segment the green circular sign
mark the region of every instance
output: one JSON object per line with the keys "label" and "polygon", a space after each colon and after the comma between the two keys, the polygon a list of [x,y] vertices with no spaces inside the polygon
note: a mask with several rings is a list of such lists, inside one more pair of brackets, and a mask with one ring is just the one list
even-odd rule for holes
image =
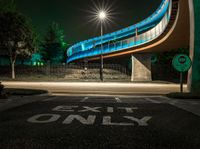
{"label": "green circular sign", "polygon": [[176,55],[173,60],[172,62],[173,66],[177,71],[181,72],[185,72],[189,70],[192,64],[192,62],[189,56],[188,56],[184,54],[179,54],[181,55]]}

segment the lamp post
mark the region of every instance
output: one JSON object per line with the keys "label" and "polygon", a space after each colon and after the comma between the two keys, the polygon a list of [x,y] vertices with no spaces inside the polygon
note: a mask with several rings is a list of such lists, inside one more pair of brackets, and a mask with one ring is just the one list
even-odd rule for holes
{"label": "lamp post", "polygon": [[100,62],[100,80],[103,81],[104,81],[103,74],[103,42],[102,44],[103,40],[103,23],[107,16],[105,11],[100,11],[98,16],[100,21],[101,27],[101,47]]}

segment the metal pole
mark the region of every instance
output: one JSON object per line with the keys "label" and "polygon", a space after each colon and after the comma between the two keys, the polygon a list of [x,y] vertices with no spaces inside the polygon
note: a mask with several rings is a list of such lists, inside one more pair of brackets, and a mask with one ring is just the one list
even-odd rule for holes
{"label": "metal pole", "polygon": [[103,38],[102,40],[103,32],[103,25],[101,20],[101,49],[100,62],[101,60],[100,65],[100,80],[103,81],[104,80],[103,75],[103,43],[102,45]]}
{"label": "metal pole", "polygon": [[180,92],[183,93],[183,74],[184,73],[180,72]]}

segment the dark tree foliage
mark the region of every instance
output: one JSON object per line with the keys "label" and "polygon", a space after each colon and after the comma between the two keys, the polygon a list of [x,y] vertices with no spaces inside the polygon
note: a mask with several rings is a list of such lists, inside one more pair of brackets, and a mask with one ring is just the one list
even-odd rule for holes
{"label": "dark tree foliage", "polygon": [[29,20],[23,15],[17,12],[1,12],[0,15],[0,41],[0,50],[1,54],[9,56],[12,68],[12,78],[15,79],[15,72],[14,67],[15,69],[15,64],[17,57],[29,57],[35,50],[35,45],[34,47],[35,42],[35,38],[34,34],[32,30],[32,26],[30,24]]}
{"label": "dark tree foliage", "polygon": [[0,0],[0,12],[9,12],[7,11],[11,12],[16,11],[16,7],[15,0]]}
{"label": "dark tree foliage", "polygon": [[52,63],[57,64],[63,62],[64,57],[66,50],[66,43],[64,41],[64,32],[57,23],[52,23],[49,27],[46,34],[43,44],[42,44],[40,52],[45,62],[50,61]]}
{"label": "dark tree foliage", "polygon": [[172,50],[168,52],[160,53],[156,54],[158,58],[158,62],[159,61],[167,63],[170,63],[170,65],[175,55],[176,56],[178,54],[185,54],[189,56],[189,47],[187,48],[181,48]]}
{"label": "dark tree foliage", "polygon": [[[159,79],[161,80],[163,79],[169,81],[178,83],[179,81],[179,75],[180,75],[174,68],[172,64],[173,59],[176,55],[181,54],[185,54],[189,56],[189,47],[186,48],[182,48],[174,49],[170,51],[162,53],[156,53],[153,55],[157,57],[157,61],[153,63],[152,64],[152,71],[154,71],[155,72],[153,78]],[[185,82],[186,82],[187,78],[187,73],[184,73],[183,77]]]}

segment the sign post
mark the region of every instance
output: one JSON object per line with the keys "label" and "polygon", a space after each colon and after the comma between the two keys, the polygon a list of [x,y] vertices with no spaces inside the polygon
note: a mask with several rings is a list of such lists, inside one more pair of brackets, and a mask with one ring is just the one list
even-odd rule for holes
{"label": "sign post", "polygon": [[183,90],[183,72],[180,72],[180,91],[182,94]]}
{"label": "sign post", "polygon": [[184,54],[178,54],[180,55],[176,55],[173,59],[172,64],[175,69],[179,72],[180,72],[180,91],[183,92],[183,73],[189,70],[192,64],[192,62],[189,56],[188,56]]}

